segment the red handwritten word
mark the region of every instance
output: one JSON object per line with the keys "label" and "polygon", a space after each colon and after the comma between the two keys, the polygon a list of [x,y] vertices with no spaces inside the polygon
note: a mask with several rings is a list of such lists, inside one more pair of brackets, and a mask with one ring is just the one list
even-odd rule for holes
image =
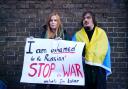
{"label": "red handwritten word", "polygon": [[80,69],[80,65],[78,64],[72,64],[70,65],[69,63],[68,71],[66,71],[64,65],[62,64],[64,74],[64,78],[66,75],[68,77],[73,75],[73,74],[77,77],[83,77],[82,73]]}
{"label": "red handwritten word", "polygon": [[[34,71],[33,73],[31,72],[27,74],[31,77],[34,77],[37,73],[39,78],[41,76],[41,72],[44,78],[49,77],[50,77],[52,71],[55,70],[55,66],[56,68],[55,63],[48,64],[44,63],[33,63],[30,65],[30,69]],[[37,69],[37,66],[39,66],[39,69]]]}
{"label": "red handwritten word", "polygon": [[[50,77],[52,73],[52,71],[53,73],[56,67],[55,63],[48,64],[44,63],[31,63],[33,64],[29,64],[31,65],[29,66],[31,71],[27,74],[31,77],[37,76],[40,77],[40,76],[45,77],[43,78]],[[82,71],[80,69],[80,64],[69,64],[67,69],[66,69],[64,64],[62,64],[62,72],[64,76],[65,77],[69,77],[73,76],[78,77],[83,77]]]}
{"label": "red handwritten word", "polygon": [[77,52],[61,52],[59,53],[51,53],[54,54],[72,54]]}

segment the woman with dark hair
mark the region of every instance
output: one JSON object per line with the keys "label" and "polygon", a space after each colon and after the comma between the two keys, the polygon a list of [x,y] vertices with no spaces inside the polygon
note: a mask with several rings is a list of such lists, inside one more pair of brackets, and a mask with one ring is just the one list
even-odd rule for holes
{"label": "woman with dark hair", "polygon": [[88,11],[83,14],[82,25],[82,27],[80,31],[76,32],[76,33],[72,40],[75,41],[84,42],[85,44],[85,46],[83,52],[83,63],[85,74],[85,88],[83,89],[106,89],[106,77],[111,74],[111,69],[110,52],[110,47],[109,42],[107,36],[105,32],[102,28],[98,27],[95,19],[95,15],[90,11]]}

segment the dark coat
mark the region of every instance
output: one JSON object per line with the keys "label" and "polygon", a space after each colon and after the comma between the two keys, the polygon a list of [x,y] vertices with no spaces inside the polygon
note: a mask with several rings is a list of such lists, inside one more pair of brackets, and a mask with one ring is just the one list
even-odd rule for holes
{"label": "dark coat", "polygon": [[[47,29],[47,25],[44,25],[41,30],[42,30],[41,36],[39,37],[44,38],[45,38],[46,33]],[[62,40],[69,40],[69,37],[65,29],[64,32],[64,39]]]}

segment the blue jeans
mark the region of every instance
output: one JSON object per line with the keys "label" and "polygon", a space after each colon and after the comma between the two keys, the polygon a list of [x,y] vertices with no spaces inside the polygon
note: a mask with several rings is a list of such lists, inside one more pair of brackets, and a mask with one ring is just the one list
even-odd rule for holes
{"label": "blue jeans", "polygon": [[7,89],[7,87],[4,82],[0,80],[0,89]]}

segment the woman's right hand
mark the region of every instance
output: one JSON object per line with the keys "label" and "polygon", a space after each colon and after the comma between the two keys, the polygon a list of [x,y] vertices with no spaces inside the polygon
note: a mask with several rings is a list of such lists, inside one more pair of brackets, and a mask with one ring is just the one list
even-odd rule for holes
{"label": "woman's right hand", "polygon": [[32,39],[35,37],[31,36],[28,38]]}

